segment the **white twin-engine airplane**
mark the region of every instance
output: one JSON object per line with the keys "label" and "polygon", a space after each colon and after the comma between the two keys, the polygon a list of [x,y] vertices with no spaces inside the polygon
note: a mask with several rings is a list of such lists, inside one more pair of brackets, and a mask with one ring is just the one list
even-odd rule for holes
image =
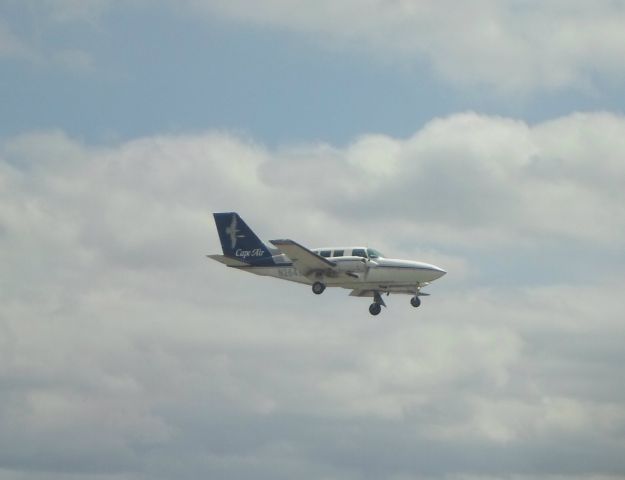
{"label": "white twin-engine airplane", "polygon": [[213,213],[224,255],[207,255],[213,259],[231,267],[259,275],[275,277],[285,280],[312,285],[312,291],[316,294],[321,294],[327,286],[351,289],[350,296],[365,297],[374,297],[368,311],[373,315],[378,315],[385,304],[381,294],[399,293],[412,295],[410,302],[413,307],[418,307],[421,303],[419,296],[429,295],[421,292],[421,288],[446,274],[445,270],[433,265],[420,262],[387,258],[375,249],[363,247],[341,247],[319,248],[310,250],[292,240],[286,239],[269,241],[277,248],[268,248],[235,212]]}

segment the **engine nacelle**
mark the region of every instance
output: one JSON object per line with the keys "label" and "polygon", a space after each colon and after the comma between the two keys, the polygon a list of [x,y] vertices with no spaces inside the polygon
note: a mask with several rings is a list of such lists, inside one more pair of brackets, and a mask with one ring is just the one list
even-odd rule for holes
{"label": "engine nacelle", "polygon": [[366,264],[367,260],[365,258],[356,256],[350,256],[348,257],[335,258],[331,259],[337,264],[337,270],[341,272],[345,272],[364,273],[367,267]]}

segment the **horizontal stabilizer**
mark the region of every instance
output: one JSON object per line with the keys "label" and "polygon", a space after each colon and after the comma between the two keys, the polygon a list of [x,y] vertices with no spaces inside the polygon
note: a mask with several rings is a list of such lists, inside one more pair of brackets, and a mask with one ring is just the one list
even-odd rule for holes
{"label": "horizontal stabilizer", "polygon": [[228,266],[234,267],[249,266],[249,264],[241,261],[237,259],[223,255],[213,254],[211,255],[206,255],[207,257],[217,261]]}

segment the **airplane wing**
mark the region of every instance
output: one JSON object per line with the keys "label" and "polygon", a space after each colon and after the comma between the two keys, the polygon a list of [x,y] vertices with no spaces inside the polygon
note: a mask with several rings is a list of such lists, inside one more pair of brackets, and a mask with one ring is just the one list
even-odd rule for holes
{"label": "airplane wing", "polygon": [[320,256],[294,241],[289,239],[281,239],[279,240],[269,240],[272,244],[289,257],[295,267],[304,275],[308,275],[315,272],[320,272],[335,271],[336,263]]}

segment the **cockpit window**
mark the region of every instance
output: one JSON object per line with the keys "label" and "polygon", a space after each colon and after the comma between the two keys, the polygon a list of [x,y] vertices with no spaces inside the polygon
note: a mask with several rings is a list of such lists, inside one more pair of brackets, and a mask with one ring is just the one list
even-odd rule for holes
{"label": "cockpit window", "polygon": [[373,259],[383,257],[385,256],[380,252],[374,249],[370,248],[366,250],[367,251],[369,258]]}
{"label": "cockpit window", "polygon": [[357,256],[365,258],[367,258],[367,255],[364,249],[353,249],[352,252],[352,256]]}

